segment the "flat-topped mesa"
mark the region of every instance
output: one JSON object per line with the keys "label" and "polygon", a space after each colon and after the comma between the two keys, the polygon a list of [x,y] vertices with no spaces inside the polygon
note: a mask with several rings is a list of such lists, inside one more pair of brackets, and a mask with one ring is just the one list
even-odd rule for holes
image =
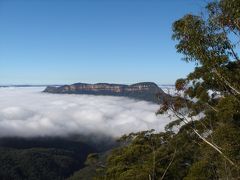
{"label": "flat-topped mesa", "polygon": [[164,93],[165,92],[154,83],[150,82],[141,82],[143,83],[138,83],[130,85],[118,84],[114,84],[102,83],[92,84],[78,83],[70,85],[66,85],[58,87],[49,86],[43,91],[49,93],[70,94],[82,94],[99,95],[120,96],[128,97],[137,99],[144,100],[156,103],[160,103],[164,100],[162,99],[169,96],[168,95]]}

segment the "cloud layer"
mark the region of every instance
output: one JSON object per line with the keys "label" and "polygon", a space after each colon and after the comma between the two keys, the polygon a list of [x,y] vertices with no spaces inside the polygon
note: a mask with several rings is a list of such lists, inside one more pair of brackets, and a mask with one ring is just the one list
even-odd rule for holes
{"label": "cloud layer", "polygon": [[171,121],[167,115],[156,116],[155,113],[159,106],[157,105],[143,101],[138,101],[131,99],[120,97],[81,95],[61,95],[40,93],[44,89],[38,88],[0,88],[0,137],[13,136],[27,137],[44,136],[65,136],[73,134],[87,135],[92,134],[102,134],[117,137],[127,133],[150,129],[155,129],[159,131],[162,131],[167,123]]}

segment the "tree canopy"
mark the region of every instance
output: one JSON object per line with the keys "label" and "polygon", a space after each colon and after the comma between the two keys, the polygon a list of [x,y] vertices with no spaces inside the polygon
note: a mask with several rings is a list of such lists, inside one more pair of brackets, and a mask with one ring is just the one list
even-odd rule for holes
{"label": "tree canopy", "polygon": [[158,133],[152,131],[148,131],[131,134],[122,138],[124,143],[121,147],[114,150],[109,156],[105,167],[99,167],[99,173],[96,179],[187,179],[236,179],[240,178],[240,60],[238,54],[239,50],[240,30],[240,0],[221,0],[208,3],[205,10],[206,12],[201,15],[188,14],[173,23],[173,38],[177,43],[176,48],[179,53],[183,54],[183,60],[187,62],[194,62],[196,66],[194,71],[190,73],[187,77],[177,80],[175,85],[179,95],[165,101],[161,106],[157,113],[164,113],[170,110],[178,119],[172,122],[166,126],[166,132]]}

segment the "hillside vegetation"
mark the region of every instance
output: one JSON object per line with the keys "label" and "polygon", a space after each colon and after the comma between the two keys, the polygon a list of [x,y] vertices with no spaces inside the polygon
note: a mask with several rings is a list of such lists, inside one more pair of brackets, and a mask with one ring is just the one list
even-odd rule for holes
{"label": "hillside vegetation", "polygon": [[[179,96],[170,101],[166,100],[160,108],[158,113],[165,113],[169,111],[173,112],[179,119],[166,126],[166,132],[158,133],[151,131],[141,132],[125,136],[121,138],[122,146],[113,150],[108,156],[104,167],[98,157],[90,157],[91,161],[90,167],[96,166],[95,174],[96,173],[95,179],[114,179],[125,180],[136,179],[140,180],[169,179],[187,179],[191,180],[196,179],[240,179],[240,64],[240,60],[237,54],[239,51],[240,29],[240,0],[221,0],[207,4],[204,16],[200,16],[188,14],[173,23],[173,39],[178,42],[176,46],[177,51],[185,56],[183,60],[187,62],[194,62],[196,65],[196,69],[185,78],[176,81],[176,88],[179,92]],[[201,117],[197,120],[193,120],[193,116]],[[184,96],[180,95],[184,92]]]}

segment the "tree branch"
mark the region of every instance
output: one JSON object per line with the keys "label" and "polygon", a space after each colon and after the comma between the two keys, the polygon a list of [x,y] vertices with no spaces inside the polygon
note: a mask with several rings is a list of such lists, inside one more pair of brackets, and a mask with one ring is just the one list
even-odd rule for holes
{"label": "tree branch", "polygon": [[176,153],[176,148],[174,152],[174,153],[170,162],[164,172],[161,178],[161,180],[163,180],[167,172],[174,160]]}
{"label": "tree branch", "polygon": [[[238,169],[240,168],[229,158],[221,151],[218,147],[211,143],[205,138],[200,134],[199,134],[195,128],[191,127],[191,128],[195,134],[207,144],[215,150],[225,159],[232,165]],[[173,109],[169,109],[179,118],[184,120],[182,121],[186,124],[190,123],[189,122],[189,121],[185,116],[178,112]],[[181,116],[183,117],[180,117]]]}

